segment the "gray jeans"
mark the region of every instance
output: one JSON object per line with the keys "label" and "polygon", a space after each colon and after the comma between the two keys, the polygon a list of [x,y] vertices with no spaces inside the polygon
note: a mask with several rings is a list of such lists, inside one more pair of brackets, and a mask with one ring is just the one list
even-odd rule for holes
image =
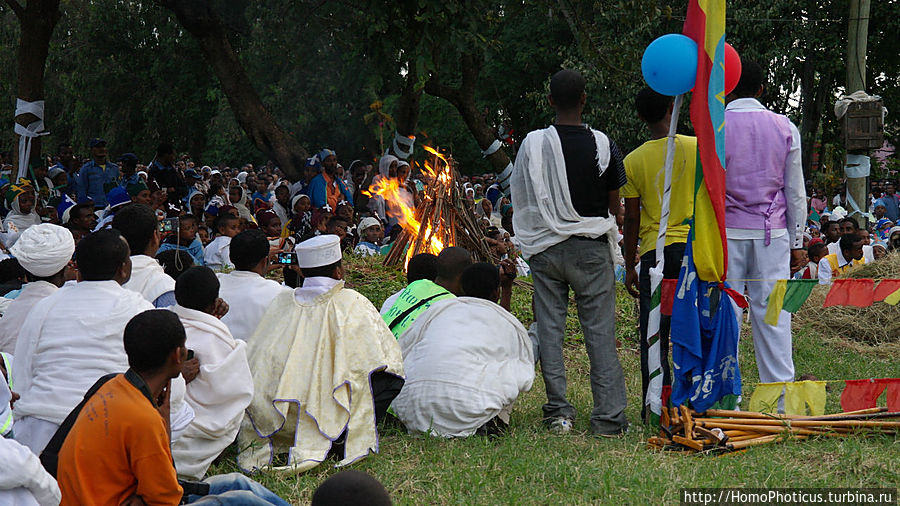
{"label": "gray jeans", "polygon": [[575,408],[566,400],[566,378],[563,352],[569,288],[574,291],[579,319],[590,364],[590,380],[594,406],[590,418],[592,432],[608,434],[623,431],[628,424],[624,411],[626,406],[626,393],[623,372],[617,354],[615,342],[615,286],[613,266],[608,244],[604,241],[577,237],[570,238],[532,257],[529,262],[533,274],[535,293],[534,302],[542,372],[548,399],[542,410],[545,418],[560,416],[575,417]]}

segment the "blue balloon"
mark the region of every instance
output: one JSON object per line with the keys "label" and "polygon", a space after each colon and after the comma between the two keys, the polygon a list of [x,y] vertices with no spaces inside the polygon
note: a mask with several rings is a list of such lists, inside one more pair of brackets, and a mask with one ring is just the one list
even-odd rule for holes
{"label": "blue balloon", "polygon": [[698,51],[697,44],[687,36],[679,34],[667,34],[656,39],[648,46],[644,52],[641,64],[642,73],[645,80],[651,88],[661,94],[669,96],[676,96],[690,91],[695,86],[698,58]]}

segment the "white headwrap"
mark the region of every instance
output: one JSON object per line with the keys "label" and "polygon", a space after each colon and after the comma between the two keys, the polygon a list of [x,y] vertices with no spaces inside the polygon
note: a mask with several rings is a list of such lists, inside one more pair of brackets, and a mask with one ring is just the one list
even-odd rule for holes
{"label": "white headwrap", "polygon": [[48,277],[54,275],[62,270],[72,258],[75,249],[75,245],[72,233],[68,229],[48,223],[31,226],[21,234],[15,244],[10,248],[10,252],[14,255],[25,270],[38,277]]}
{"label": "white headwrap", "polygon": [[389,175],[389,171],[390,165],[394,162],[399,162],[398,158],[392,155],[384,155],[379,161],[379,172],[381,176],[388,177]]}
{"label": "white headwrap", "polygon": [[243,184],[246,181],[248,174],[246,171],[241,171],[235,178]]}

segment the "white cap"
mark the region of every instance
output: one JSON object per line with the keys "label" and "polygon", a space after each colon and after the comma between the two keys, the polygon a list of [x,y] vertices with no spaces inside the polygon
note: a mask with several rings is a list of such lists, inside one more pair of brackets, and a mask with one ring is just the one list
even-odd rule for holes
{"label": "white cap", "polygon": [[335,263],[342,259],[342,254],[340,244],[340,238],[336,235],[326,234],[324,235],[316,236],[300,243],[294,248],[298,258],[298,266],[301,268],[313,268],[327,266]]}

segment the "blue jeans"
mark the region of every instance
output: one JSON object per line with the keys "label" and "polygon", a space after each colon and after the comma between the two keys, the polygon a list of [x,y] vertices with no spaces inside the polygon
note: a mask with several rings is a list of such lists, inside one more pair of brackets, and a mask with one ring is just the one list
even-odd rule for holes
{"label": "blue jeans", "polygon": [[241,506],[246,505],[251,506],[255,505],[266,506],[289,506],[289,503],[285,501],[262,485],[239,473],[212,476],[203,481],[210,485],[209,496],[189,496],[188,504],[213,505],[232,505]]}

